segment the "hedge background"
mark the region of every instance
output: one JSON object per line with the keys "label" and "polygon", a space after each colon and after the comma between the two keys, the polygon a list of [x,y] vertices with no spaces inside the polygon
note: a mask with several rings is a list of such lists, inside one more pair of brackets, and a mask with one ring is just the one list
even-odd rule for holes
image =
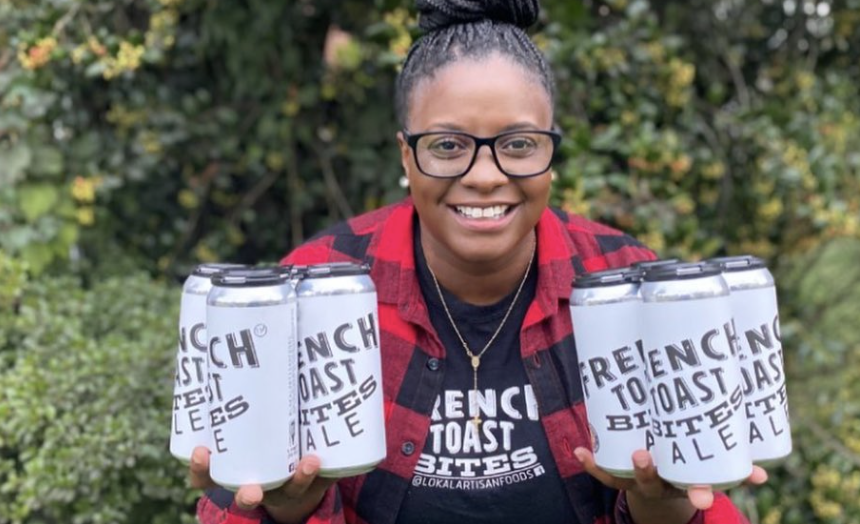
{"label": "hedge background", "polygon": [[[397,67],[417,32],[411,0],[303,0],[230,2],[213,0],[0,0],[0,524],[189,522],[194,493],[184,487],[183,471],[166,453],[175,316],[179,282],[196,262],[217,260],[271,262],[327,224],[402,197],[391,92]],[[860,522],[860,335],[855,328],[860,308],[860,55],[860,0],[543,0],[543,19],[534,36],[556,67],[559,91],[557,119],[566,135],[553,196],[556,203],[629,231],[664,255],[696,259],[718,254],[752,253],[767,259],[779,283],[796,452],[765,487],[732,493],[754,524]]]}

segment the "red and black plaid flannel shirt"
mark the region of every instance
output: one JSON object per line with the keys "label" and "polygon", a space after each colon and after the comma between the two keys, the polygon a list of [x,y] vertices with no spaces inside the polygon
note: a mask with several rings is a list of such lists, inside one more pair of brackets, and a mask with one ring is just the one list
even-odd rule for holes
{"label": "red and black plaid flannel shirt", "polygon": [[[393,524],[411,481],[415,467],[429,431],[431,410],[442,384],[445,350],[432,326],[416,273],[413,246],[414,205],[410,199],[360,216],[325,231],[287,256],[283,264],[309,264],[340,261],[368,261],[372,266],[371,275],[378,291],[387,446],[387,458],[374,471],[362,476],[340,480],[326,495],[316,512],[306,521],[311,524]],[[590,446],[569,310],[569,297],[574,274],[627,265],[641,259],[654,259],[654,255],[634,239],[615,230],[555,209],[546,209],[537,226],[539,271],[536,295],[525,316],[521,330],[522,361],[537,400],[551,451],[574,510],[576,524],[631,523],[622,497],[585,473],[572,451],[578,446]],[[198,515],[202,524],[252,524],[272,522],[262,509],[250,512],[239,510],[226,490],[211,490],[198,503]],[[724,495],[719,493],[711,510],[698,513],[690,524],[739,524],[747,522]]]}

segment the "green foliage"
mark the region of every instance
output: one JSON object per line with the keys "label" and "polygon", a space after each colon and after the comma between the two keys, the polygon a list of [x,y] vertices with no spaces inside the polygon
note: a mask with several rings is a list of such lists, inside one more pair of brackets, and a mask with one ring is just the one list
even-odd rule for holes
{"label": "green foliage", "polygon": [[162,523],[193,522],[189,515],[195,494],[184,485],[181,466],[167,453],[175,326],[178,292],[141,276],[106,279],[87,290],[74,277],[50,278],[27,282],[21,271],[9,270],[9,261],[0,255],[0,267],[4,277],[3,297],[14,296],[16,301],[0,301],[0,494],[0,524],[68,522],[77,524],[102,523]]}
{"label": "green foliage", "polygon": [[[230,259],[253,262],[274,259],[323,226],[402,196],[391,100],[395,73],[417,30],[410,0],[359,1],[214,3],[195,0],[26,2],[0,1],[0,201],[0,247],[27,260],[34,272],[65,267],[71,257],[80,271],[102,263],[102,254],[178,274],[195,262]],[[545,0],[544,23],[535,37],[553,61],[559,79],[557,119],[566,134],[554,201],[632,232],[663,254],[695,258],[726,252],[750,252],[773,259],[777,253],[804,251],[818,236],[857,235],[860,115],[855,41],[860,33],[859,0],[827,0],[817,3],[610,0],[590,3]]]}
{"label": "green foliage", "polygon": [[[777,262],[776,254],[807,250],[820,236],[858,234],[860,121],[857,71],[842,67],[856,59],[856,51],[846,44],[860,33],[855,2],[790,3],[786,2],[654,2],[616,0],[597,8],[598,16],[580,20],[553,20],[546,29],[546,45],[559,73],[559,121],[570,137],[565,146],[569,161],[560,167],[559,197],[567,207],[621,226],[664,254],[696,259],[723,252],[755,254]],[[828,15],[807,14],[808,5],[825,5]]]}
{"label": "green foliage", "polygon": [[[83,271],[99,262],[105,248],[130,256],[151,270],[175,271],[195,262],[229,258],[247,260],[272,259],[331,221],[375,207],[401,196],[391,107],[394,67],[410,43],[403,14],[384,16],[390,9],[366,9],[366,2],[204,2],[197,0],[128,0],[120,2],[75,0],[68,2],[0,2],[0,142],[0,247],[27,260],[35,272],[66,265],[71,251]],[[366,30],[361,40],[334,28],[338,20]],[[324,61],[327,34],[334,43]]]}
{"label": "green foliage", "polygon": [[778,517],[770,521],[791,524],[810,522],[845,524],[860,521],[860,426],[858,422],[860,390],[860,335],[856,328],[856,320],[860,314],[860,268],[856,265],[860,252],[860,240],[843,238],[829,242],[819,250],[795,257],[785,267],[782,284],[784,346],[793,349],[786,357],[789,371],[789,393],[796,452],[769,486],[756,490],[759,505]]}

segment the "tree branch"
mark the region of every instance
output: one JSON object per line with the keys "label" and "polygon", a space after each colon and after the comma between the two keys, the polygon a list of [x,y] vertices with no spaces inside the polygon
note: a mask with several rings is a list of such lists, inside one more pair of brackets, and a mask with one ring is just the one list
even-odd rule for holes
{"label": "tree branch", "polygon": [[172,269],[173,264],[182,249],[192,237],[203,215],[204,207],[203,203],[207,200],[212,181],[220,170],[220,164],[216,162],[211,162],[204,169],[199,176],[202,182],[204,196],[201,200],[201,204],[196,207],[187,226],[184,229],[181,236],[175,243],[168,258],[168,267]]}
{"label": "tree branch", "polygon": [[806,67],[809,72],[814,73],[817,66],[820,50],[819,39],[812,37],[808,40],[810,40],[810,45],[809,52],[806,59]]}
{"label": "tree branch", "polygon": [[13,56],[11,49],[7,48],[0,54],[0,72],[8,65],[11,60]]}
{"label": "tree branch", "polygon": [[849,449],[835,438],[824,428],[814,420],[804,420],[805,423],[817,438],[819,442],[840,455],[841,457],[850,462],[856,467],[860,467],[860,456]]}
{"label": "tree branch", "polygon": [[240,201],[230,214],[227,220],[229,227],[236,227],[241,218],[243,212],[254,205],[277,180],[279,175],[278,171],[270,171],[253,186],[249,191],[245,193]]}
{"label": "tree branch", "polygon": [[706,142],[712,150],[720,159],[725,167],[725,171],[720,183],[721,187],[721,193],[717,213],[720,229],[724,230],[731,196],[734,190],[733,181],[734,170],[730,159],[716,129],[709,123],[704,115],[700,113],[700,117],[698,122],[700,131]]}
{"label": "tree branch", "polygon": [[52,35],[56,36],[59,35],[77,14],[81,7],[82,3],[76,3],[56,22],[52,29]]}
{"label": "tree branch", "polygon": [[301,244],[304,239],[301,210],[294,204],[301,189],[301,184],[297,159],[297,153],[294,140],[290,140],[290,145],[292,149],[287,166],[287,180],[288,192],[286,196],[286,201],[289,209],[290,219],[291,243],[290,250]]}
{"label": "tree branch", "polygon": [[727,67],[730,73],[734,85],[742,108],[745,109],[749,108],[751,103],[750,91],[743,76],[743,73],[730,55],[728,49],[724,49],[720,56]]}
{"label": "tree branch", "polygon": [[339,211],[343,218],[350,218],[355,215],[337,180],[336,176],[329,152],[322,147],[316,146],[315,147],[320,166],[327,189]]}

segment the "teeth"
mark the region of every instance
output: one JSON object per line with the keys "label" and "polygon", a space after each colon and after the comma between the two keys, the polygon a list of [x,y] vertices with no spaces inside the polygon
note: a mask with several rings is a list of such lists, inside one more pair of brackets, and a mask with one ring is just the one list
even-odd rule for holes
{"label": "teeth", "polygon": [[479,218],[500,219],[508,210],[510,206],[503,205],[499,206],[493,206],[484,208],[464,206],[457,206],[457,211],[461,214],[469,218]]}

